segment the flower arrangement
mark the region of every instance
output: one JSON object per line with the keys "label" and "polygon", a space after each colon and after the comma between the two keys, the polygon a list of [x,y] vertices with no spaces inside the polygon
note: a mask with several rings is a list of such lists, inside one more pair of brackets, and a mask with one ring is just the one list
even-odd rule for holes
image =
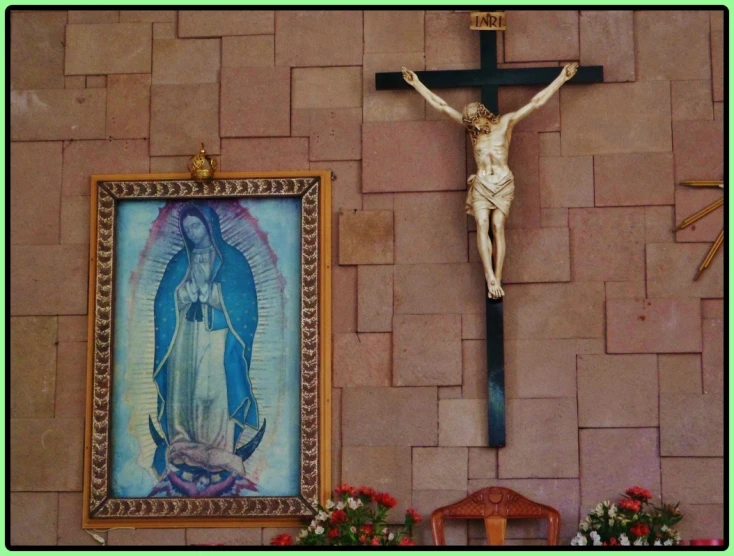
{"label": "flower arrangement", "polygon": [[580,522],[578,532],[570,544],[577,546],[651,546],[667,546],[680,544],[680,534],[673,528],[683,517],[678,508],[679,504],[656,506],[651,503],[652,494],[648,490],[635,486],[626,490],[622,498],[615,504],[606,501],[598,504],[586,518]]}
{"label": "flower arrangement", "polygon": [[[343,546],[413,546],[412,533],[413,526],[421,521],[421,516],[412,507],[406,511],[403,526],[388,527],[387,518],[389,510],[396,506],[397,502],[389,493],[380,493],[371,488],[363,486],[357,488],[344,484],[335,489],[335,500],[329,499],[324,506],[317,504],[318,512],[307,528],[301,530],[296,544],[308,546],[320,545]],[[294,544],[293,538],[287,534],[281,534],[271,540],[271,545],[286,546]]]}

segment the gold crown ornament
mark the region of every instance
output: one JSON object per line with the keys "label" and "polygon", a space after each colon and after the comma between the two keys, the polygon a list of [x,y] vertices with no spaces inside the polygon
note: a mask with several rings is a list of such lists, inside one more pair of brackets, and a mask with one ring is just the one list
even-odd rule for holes
{"label": "gold crown ornament", "polygon": [[187,165],[193,179],[200,182],[211,180],[217,169],[217,162],[211,155],[207,154],[203,143],[201,143],[201,148],[198,154],[191,157]]}

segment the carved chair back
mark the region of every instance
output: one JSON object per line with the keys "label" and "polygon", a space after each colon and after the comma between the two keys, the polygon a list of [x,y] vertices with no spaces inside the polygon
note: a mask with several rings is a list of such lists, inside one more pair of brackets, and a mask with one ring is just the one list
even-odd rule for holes
{"label": "carved chair back", "polygon": [[545,519],[548,524],[548,533],[547,537],[548,545],[557,546],[560,526],[560,513],[553,508],[530,500],[510,489],[502,487],[487,487],[476,492],[460,502],[439,508],[432,513],[431,522],[434,544],[439,545],[445,545],[444,525],[445,519],[484,519],[487,536],[489,546],[498,546],[504,544],[507,519]]}

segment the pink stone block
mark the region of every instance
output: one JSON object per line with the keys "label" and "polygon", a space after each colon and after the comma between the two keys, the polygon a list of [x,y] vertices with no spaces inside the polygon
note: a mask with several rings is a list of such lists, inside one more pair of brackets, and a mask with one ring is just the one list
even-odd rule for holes
{"label": "pink stone block", "polygon": [[550,208],[565,207],[590,207],[594,205],[594,180],[593,157],[587,156],[578,156],[574,157],[545,157],[540,159],[540,194],[541,206]]}
{"label": "pink stone block", "polygon": [[426,448],[412,448],[412,481],[414,490],[467,490],[468,460],[468,447],[428,447]]}
{"label": "pink stone block", "polygon": [[570,209],[569,219],[572,259],[572,276],[575,281],[642,281],[645,275],[645,227],[644,210],[638,206],[634,208],[610,208]]}
{"label": "pink stone block", "polygon": [[351,211],[339,213],[339,264],[344,265],[369,264],[392,264],[394,247],[393,216],[392,211]]}
{"label": "pink stone block", "polygon": [[580,26],[580,63],[585,66],[590,65],[602,65],[604,69],[604,82],[622,82],[635,80],[635,61],[633,12],[629,10],[605,10],[603,11],[581,11],[579,20]]}
{"label": "pink stone block", "polygon": [[86,23],[90,24],[109,23],[118,23],[120,19],[120,12],[115,10],[69,10],[68,15],[68,23],[73,24],[79,24]]}
{"label": "pink stone block", "polygon": [[392,360],[391,347],[392,339],[390,334],[335,334],[333,338],[334,361],[333,359],[334,386],[338,388],[352,386],[389,386],[392,366]]}
{"label": "pink stone block", "polygon": [[674,234],[675,223],[674,206],[649,206],[645,208],[645,240],[647,244],[654,243],[671,243],[675,241],[675,232]]}
{"label": "pink stone block", "polygon": [[342,427],[341,423],[342,407],[342,388],[332,388],[332,403],[331,407],[332,425],[332,442],[331,447],[332,469],[332,489],[342,483],[341,477],[342,443]]}
{"label": "pink stone block", "polygon": [[469,452],[468,479],[485,479],[496,478],[497,474],[497,456],[498,450],[494,448],[480,447],[470,447]]}
{"label": "pink stone block", "polygon": [[69,89],[84,89],[86,86],[86,76],[68,76],[64,78],[64,88]]}
{"label": "pink stone block", "polygon": [[332,269],[332,287],[333,293],[332,316],[332,329],[333,333],[352,332],[357,332],[357,280],[358,278],[357,267],[346,267],[334,266]]}
{"label": "pink stone block", "polygon": [[179,173],[187,171],[187,165],[190,159],[190,156],[165,156],[161,157],[150,157],[150,173]]}
{"label": "pink stone block", "polygon": [[462,339],[466,340],[469,339],[482,339],[486,338],[486,322],[485,315],[481,314],[467,314],[462,316]]}
{"label": "pink stone block", "polygon": [[466,221],[463,217],[466,195],[462,192],[398,193],[394,199],[396,264],[421,263],[454,263],[467,261],[467,240]]}
{"label": "pink stone block", "polygon": [[178,16],[178,36],[183,37],[204,37],[230,35],[253,35],[274,34],[274,14],[273,10],[217,10],[195,11],[181,10]]}
{"label": "pink stone block", "polygon": [[184,546],[186,538],[186,529],[178,528],[180,529],[113,529],[108,532],[108,546]]}
{"label": "pink stone block", "polygon": [[609,282],[605,283],[606,299],[618,299],[641,298],[645,298],[645,281],[643,280],[637,281]]}
{"label": "pink stone block", "polygon": [[673,147],[675,158],[675,177],[676,183],[686,180],[715,180],[723,178],[723,121],[697,121],[673,122]]}
{"label": "pink stone block", "polygon": [[59,342],[76,342],[87,341],[88,329],[88,320],[87,316],[58,316],[58,338]]}
{"label": "pink stone block", "polygon": [[273,136],[290,135],[290,71],[286,68],[234,68],[226,67],[221,70],[221,104],[220,127],[222,137]]}
{"label": "pink stone block", "polygon": [[463,129],[453,122],[413,122],[367,123],[362,125],[363,192],[392,192],[465,190],[465,142]]}
{"label": "pink stone block", "polygon": [[153,40],[152,84],[157,85],[191,83],[218,83],[221,64],[221,41],[217,39],[184,39]]}
{"label": "pink stone block", "polygon": [[724,35],[722,31],[716,31],[711,33],[711,59],[712,69],[713,91],[713,101],[721,101],[725,100],[724,91]]}
{"label": "pink stone block", "polygon": [[485,340],[464,340],[462,343],[462,373],[463,373],[461,397],[465,399],[487,399],[487,352]]}
{"label": "pink stone block", "polygon": [[718,121],[719,120],[723,120],[724,118],[724,103],[722,102],[715,102],[714,105],[714,119]]}
{"label": "pink stone block", "polygon": [[255,138],[251,139],[222,139],[222,151],[221,164],[222,170],[231,171],[264,171],[287,170],[303,170],[308,168],[308,140],[301,138]]}
{"label": "pink stone block", "polygon": [[702,315],[704,319],[724,319],[724,304],[723,299],[702,299]]}
{"label": "pink stone block", "polygon": [[383,52],[396,53],[424,52],[424,12],[417,10],[364,10],[364,49],[365,53]]}
{"label": "pink stone block", "polygon": [[725,391],[724,371],[725,367],[725,334],[724,319],[705,319],[702,321],[703,343],[702,366],[703,364],[703,392],[706,394],[723,394]]}
{"label": "pink stone block", "polygon": [[477,399],[444,399],[439,401],[438,421],[439,433],[438,445],[443,446],[486,446],[488,441],[487,400]]}
{"label": "pink stone block", "polygon": [[658,501],[661,492],[660,463],[658,432],[657,428],[634,428],[632,429],[583,429],[579,431],[579,440],[581,472],[581,514],[584,515],[595,507],[600,501],[607,500],[615,501],[621,493],[631,486],[638,485],[651,491],[654,500]]}
{"label": "pink stone block", "polygon": [[541,208],[541,227],[546,228],[568,228],[569,222],[568,216],[569,212],[569,208]]}
{"label": "pink stone block", "polygon": [[714,115],[711,91],[711,81],[707,80],[696,80],[692,81],[675,81],[671,82],[672,105],[672,115],[673,121],[692,120],[712,120]]}
{"label": "pink stone block", "polygon": [[[57,544],[60,546],[76,546],[80,545],[89,546],[99,546],[98,542],[88,534],[86,530],[81,528],[83,510],[84,506],[81,492],[76,493],[59,493],[58,498],[58,517]],[[107,535],[105,531],[95,533],[106,540]]]}
{"label": "pink stone block", "polygon": [[646,249],[647,295],[651,298],[662,298],[675,297],[688,298],[692,297],[711,298],[723,297],[724,290],[723,283],[723,257],[721,253],[716,256],[709,267],[698,280],[694,281],[698,267],[704,259],[710,247],[708,244],[661,243],[648,245]]}
{"label": "pink stone block", "polygon": [[[707,11],[643,11],[635,11],[635,42],[637,53],[637,72],[639,80],[665,80],[710,79],[711,67],[709,44],[709,19]],[[679,39],[684,35],[689,38],[685,43]]]}
{"label": "pink stone block", "polygon": [[439,386],[438,389],[438,399],[458,399],[462,398],[462,386]]}
{"label": "pink stone block", "polygon": [[441,69],[450,67],[455,68],[459,65],[479,68],[479,34],[469,29],[469,19],[466,14],[449,13],[441,14],[428,12],[425,17],[425,36],[426,70]]}
{"label": "pink stone block", "polygon": [[363,100],[363,122],[372,122],[409,121],[422,120],[425,118],[425,103],[422,98],[413,94],[409,91],[389,91],[382,91],[376,94],[366,95]]}
{"label": "pink stone block", "polygon": [[724,492],[722,488],[725,472],[723,458],[662,458],[661,463],[662,470],[663,500],[666,503],[701,504],[718,504],[724,502]]}
{"label": "pink stone block", "polygon": [[[536,340],[506,340],[504,349],[505,363],[506,397],[511,398],[557,398],[576,397],[576,364],[577,344],[576,340],[568,339]],[[485,353],[484,370],[484,392],[486,397],[486,355]]]}
{"label": "pink stone block", "polygon": [[57,525],[59,514],[59,494],[54,492],[45,493],[13,493],[9,494],[10,504],[10,521],[9,534],[6,541],[13,547],[24,546],[52,546],[57,544]]}
{"label": "pink stone block", "polygon": [[507,399],[507,446],[498,452],[499,478],[574,478],[579,476],[578,428],[576,400],[572,398],[552,399]]}
{"label": "pink stone block", "polygon": [[656,355],[579,355],[577,365],[579,420],[579,426],[586,428],[601,428],[658,426],[658,373]]}
{"label": "pink stone block", "polygon": [[[466,497],[468,491],[464,490],[413,490],[412,497],[412,507],[423,516],[423,521],[414,527],[413,538],[418,545],[425,546],[433,546],[433,540],[430,522],[430,515],[436,508],[452,504]],[[467,544],[467,523],[463,520],[447,520],[444,528],[446,544],[450,546],[463,546]]]}
{"label": "pink stone block", "polygon": [[712,457],[724,455],[724,408],[722,395],[693,393],[695,394],[666,394],[660,396],[660,416],[661,456],[699,456]]}
{"label": "pink stone block", "polygon": [[57,326],[56,317],[15,317],[10,320],[11,339],[10,344],[10,379],[13,385],[13,391],[10,400],[11,418],[50,418],[54,416],[54,394],[56,385],[57,335]]}
{"label": "pink stone block", "polygon": [[724,538],[724,506],[721,504],[681,504],[681,512],[686,516],[685,520],[680,522],[676,527],[683,539],[712,539]]}
{"label": "pink stone block", "polygon": [[100,75],[120,73],[145,73],[150,71],[152,55],[152,26],[148,23],[114,23],[106,25],[88,24],[67,24],[65,44],[65,75]]}
{"label": "pink stone block", "polygon": [[631,153],[622,154],[599,155],[594,158],[594,197],[596,206],[670,205],[674,203],[673,153]]}
{"label": "pink stone block", "polygon": [[[481,313],[485,310],[486,285],[481,265],[466,263],[450,263],[444,264],[395,265],[395,290],[394,294],[395,314],[439,314],[454,313],[458,314]],[[426,292],[432,293],[426,297]]]}
{"label": "pink stone block", "polygon": [[60,232],[60,220],[62,161],[62,142],[11,143],[10,173],[10,204],[12,212],[10,237],[13,244],[55,244],[59,242]]}
{"label": "pink stone block", "polygon": [[263,530],[259,528],[243,528],[188,528],[186,531],[186,544],[202,546],[210,545],[241,546],[259,546],[268,543],[270,539],[263,539]]}
{"label": "pink stone block", "polygon": [[[721,190],[717,188],[695,188],[683,186],[676,186],[675,197],[675,224],[682,223],[685,218],[692,215],[721,198],[722,194]],[[723,209],[717,209],[688,227],[674,232],[675,242],[714,242],[724,225]]]}
{"label": "pink stone block", "polygon": [[393,268],[386,265],[360,265],[358,269],[358,331],[363,332],[392,332],[393,306]]}
{"label": "pink stone block", "polygon": [[[507,256],[502,278],[502,284],[517,283],[544,282],[566,282],[571,280],[569,237],[569,228],[537,228],[535,229],[517,229],[507,230],[506,234]],[[476,249],[476,244],[472,244],[469,249]]]}
{"label": "pink stone block", "polygon": [[10,70],[10,85],[12,89],[55,89],[64,88],[64,41],[66,21],[66,14],[61,11],[55,12],[41,11],[13,12],[9,14],[11,27]]}
{"label": "pink stone block", "polygon": [[90,205],[88,197],[70,197],[62,196],[61,213],[61,233],[60,244],[78,244],[89,245],[90,223]]}
{"label": "pink stone block", "polygon": [[[283,10],[276,13],[277,24],[276,43],[276,65],[296,67],[303,66],[337,66],[358,65],[362,63],[363,40],[363,18],[362,11],[304,10]],[[318,36],[318,40],[313,39]]]}
{"label": "pink stone block", "polygon": [[174,23],[176,22],[177,12],[174,10],[122,10],[120,13],[120,22],[145,22]]}
{"label": "pink stone block", "polygon": [[150,74],[122,74],[122,75],[108,75],[107,87],[106,130],[108,136],[114,139],[127,139],[148,138],[150,131],[150,118],[151,78]]}
{"label": "pink stone block", "polygon": [[587,282],[588,283],[508,285],[505,289],[504,334],[506,339],[596,338],[602,338],[604,334],[604,287],[603,283]]}
{"label": "pink stone block", "polygon": [[55,417],[84,419],[85,410],[87,372],[87,342],[59,342],[58,347],[57,372],[57,384],[55,396]]}
{"label": "pink stone block", "polygon": [[[516,187],[514,199],[507,224],[507,229],[522,228],[540,228],[541,186],[539,174],[539,148],[538,133],[532,132],[513,132],[512,143],[508,163],[514,174]],[[473,156],[469,154],[474,164]]]}
{"label": "pink stone block", "polygon": [[361,134],[362,110],[358,108],[347,108],[330,110],[323,109],[319,110],[312,110],[310,114],[310,134],[309,153],[310,160],[354,160],[361,159]]}
{"label": "pink stone block", "polygon": [[[620,83],[568,86],[561,90],[561,111],[563,130],[561,135],[563,156],[615,153],[658,152],[667,152],[671,150],[671,118],[670,87],[668,82],[638,82],[632,83]],[[625,108],[625,117],[620,117],[620,106]],[[637,121],[638,125],[631,126],[629,121]]]}
{"label": "pink stone block", "polygon": [[460,385],[462,381],[462,364],[461,319],[460,315],[395,315],[393,322],[393,386],[434,386]]}
{"label": "pink stone block", "polygon": [[173,39],[177,38],[176,31],[176,23],[174,22],[169,23],[159,22],[153,22],[153,39],[156,40],[169,39]]}
{"label": "pink stone block", "polygon": [[318,109],[349,108],[362,106],[362,72],[360,67],[341,67],[327,68],[298,68],[292,70],[292,108],[297,109]]}
{"label": "pink stone block", "polygon": [[511,10],[507,12],[507,30],[505,34],[505,43],[504,62],[518,62],[552,60],[579,60],[579,20],[578,11],[570,10],[555,10],[519,11]]}
{"label": "pink stone block", "polygon": [[559,132],[545,132],[539,134],[539,155],[542,157],[557,156],[561,156],[561,141]]}
{"label": "pink stone block", "polygon": [[659,383],[660,395],[681,394],[700,394],[703,392],[702,381],[702,369],[701,356],[698,354],[659,354],[658,359]]}
{"label": "pink stone block", "polygon": [[376,194],[367,194],[363,195],[363,208],[366,210],[394,210],[394,200],[395,194],[391,193],[382,194],[378,193]]}
{"label": "pink stone block", "polygon": [[669,298],[667,299],[621,299],[607,300],[606,306],[607,352],[612,353],[674,353],[697,352],[702,351],[701,332],[701,309],[699,299]]}
{"label": "pink stone block", "polygon": [[[553,95],[545,104],[515,126],[515,130],[522,131],[555,132],[560,130],[560,112],[558,95]],[[516,111],[531,102],[532,98],[544,88],[544,86],[506,86],[499,89],[498,99],[500,114]]]}
{"label": "pink stone block", "polygon": [[256,35],[252,36],[222,37],[222,67],[274,67],[274,35]]}
{"label": "pink stone block", "polygon": [[[436,446],[438,438],[438,404],[436,387],[410,387],[388,388],[353,387],[343,389],[342,420],[342,434],[345,456],[348,446]],[[349,480],[346,459],[343,471],[343,480]],[[441,400],[441,404],[457,400]]]}

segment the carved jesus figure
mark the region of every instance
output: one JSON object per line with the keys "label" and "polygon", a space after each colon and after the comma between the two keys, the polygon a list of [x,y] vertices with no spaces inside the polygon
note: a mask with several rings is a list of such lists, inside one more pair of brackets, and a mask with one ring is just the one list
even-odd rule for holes
{"label": "carved jesus figure", "polygon": [[[402,68],[404,79],[420,93],[433,108],[448,115],[451,119],[467,128],[471,137],[477,173],[470,176],[467,182],[469,186],[466,202],[466,212],[473,215],[477,224],[477,243],[488,287],[488,298],[499,299],[505,294],[502,285],[502,271],[506,248],[504,231],[515,189],[513,174],[508,166],[508,157],[512,131],[517,123],[545,104],[552,95],[558,91],[563,84],[574,76],[578,69],[578,63],[570,63],[565,66],[558,77],[544,89],[534,96],[530,102],[516,111],[501,115],[495,115],[479,102],[469,103],[460,113],[431,91],[421,82],[413,71]],[[495,242],[493,267],[493,248],[490,236],[490,221]]]}

